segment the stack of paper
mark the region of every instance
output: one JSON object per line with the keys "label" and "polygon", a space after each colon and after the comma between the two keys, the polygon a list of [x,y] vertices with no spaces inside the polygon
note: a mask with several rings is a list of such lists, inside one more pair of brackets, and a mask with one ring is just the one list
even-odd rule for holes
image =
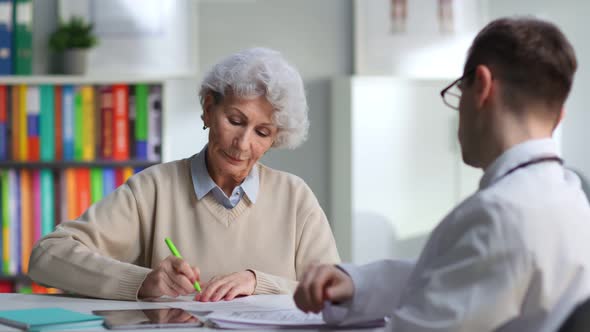
{"label": "stack of paper", "polygon": [[[262,311],[224,312],[215,312],[207,316],[208,324],[213,327],[228,329],[243,329],[296,328],[320,328],[328,326],[320,314],[307,314],[295,309],[289,309],[287,310]],[[385,325],[387,319],[383,318],[376,320],[363,322],[353,325],[347,325],[346,328],[361,328],[381,327]]]}

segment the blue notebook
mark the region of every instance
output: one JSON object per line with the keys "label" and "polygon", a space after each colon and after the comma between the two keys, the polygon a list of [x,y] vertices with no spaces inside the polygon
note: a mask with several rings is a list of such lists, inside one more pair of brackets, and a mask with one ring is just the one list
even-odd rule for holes
{"label": "blue notebook", "polygon": [[25,330],[30,331],[48,331],[89,328],[102,326],[103,318],[99,316],[77,312],[59,308],[37,308],[35,309],[13,310],[0,311],[0,323]]}

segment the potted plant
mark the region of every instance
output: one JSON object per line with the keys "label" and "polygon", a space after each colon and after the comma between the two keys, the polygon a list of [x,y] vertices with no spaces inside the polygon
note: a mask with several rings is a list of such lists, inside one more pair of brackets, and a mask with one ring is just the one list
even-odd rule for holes
{"label": "potted plant", "polygon": [[93,25],[89,23],[85,23],[81,17],[72,16],[69,22],[61,22],[57,30],[51,34],[49,41],[49,46],[51,50],[59,54],[61,58],[61,71],[65,74],[71,74],[80,75],[85,73],[86,67],[87,50],[96,45],[98,41],[96,37],[93,33]]}

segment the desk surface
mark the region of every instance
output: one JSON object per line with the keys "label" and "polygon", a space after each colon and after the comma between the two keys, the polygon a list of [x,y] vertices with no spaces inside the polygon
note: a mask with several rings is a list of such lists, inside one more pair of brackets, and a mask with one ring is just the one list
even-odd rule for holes
{"label": "desk surface", "polygon": [[[252,296],[232,301],[212,303],[199,303],[191,301],[190,297],[182,297],[175,299],[161,299],[156,302],[132,301],[116,301],[77,297],[68,295],[30,295],[9,293],[0,295],[0,310],[7,310],[52,307],[58,307],[90,314],[94,310],[137,309],[162,308],[177,307],[192,311],[238,311],[293,308],[294,304],[290,296],[278,295]],[[181,329],[177,328],[163,329],[150,329],[153,331],[166,332],[194,330],[203,331],[221,331],[204,327],[203,328]],[[11,328],[0,324],[0,331],[22,331]],[[383,331],[383,329],[364,329],[356,331],[372,332]],[[103,328],[97,329],[85,329],[82,331],[110,331]],[[291,329],[287,331],[315,331],[312,329],[298,330]],[[286,330],[274,330],[283,332]],[[135,332],[139,330],[128,330]],[[326,331],[325,327],[322,331]]]}

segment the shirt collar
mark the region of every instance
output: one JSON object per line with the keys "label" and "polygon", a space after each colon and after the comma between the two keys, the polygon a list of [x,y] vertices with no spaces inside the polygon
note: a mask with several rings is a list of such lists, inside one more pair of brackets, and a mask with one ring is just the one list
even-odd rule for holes
{"label": "shirt collar", "polygon": [[552,156],[558,156],[559,154],[554,140],[550,138],[530,140],[516,145],[508,149],[497,158],[493,162],[485,171],[483,176],[480,181],[479,189],[482,190],[492,185],[497,180],[503,176],[513,168],[520,164],[525,163],[531,160],[543,157]]}
{"label": "shirt collar", "polygon": [[[198,200],[202,199],[205,196],[214,188],[218,187],[209,174],[207,169],[206,158],[206,154],[208,145],[205,145],[201,151],[191,159],[191,172],[194,190]],[[239,187],[241,187],[245,194],[252,203],[256,203],[257,196],[259,191],[259,173],[257,165],[255,165]]]}

